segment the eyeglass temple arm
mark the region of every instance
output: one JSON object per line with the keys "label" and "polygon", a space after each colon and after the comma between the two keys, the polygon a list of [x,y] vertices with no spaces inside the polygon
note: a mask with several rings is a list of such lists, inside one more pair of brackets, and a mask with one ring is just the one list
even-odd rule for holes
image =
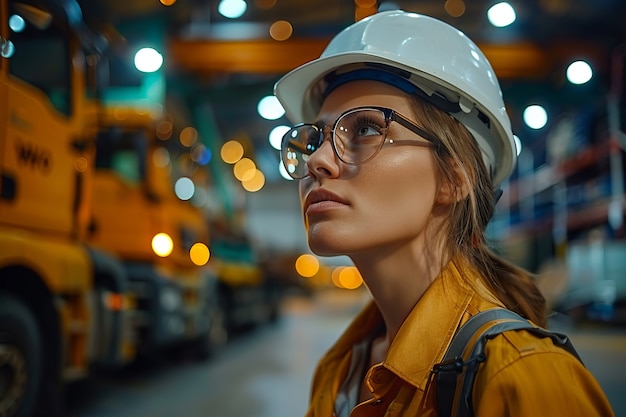
{"label": "eyeglass temple arm", "polygon": [[404,127],[408,129],[430,142],[434,145],[438,147],[441,145],[441,141],[433,135],[427,132],[415,124],[398,113],[394,112],[392,115],[392,119]]}

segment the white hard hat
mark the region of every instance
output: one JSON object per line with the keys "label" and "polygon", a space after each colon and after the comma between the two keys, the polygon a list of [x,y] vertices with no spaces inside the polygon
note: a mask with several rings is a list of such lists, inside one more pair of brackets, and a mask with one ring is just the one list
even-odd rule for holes
{"label": "white hard hat", "polygon": [[515,164],[516,150],[509,118],[506,112],[499,84],[493,69],[484,54],[464,33],[442,21],[423,15],[401,11],[387,11],[370,16],[351,25],[334,37],[320,57],[289,72],[276,83],[274,93],[285,109],[287,117],[294,123],[312,121],[318,113],[328,81],[329,74],[347,71],[357,65],[376,68],[383,67],[402,77],[418,87],[421,95],[456,118],[472,133],[480,148],[486,165],[496,186],[509,176]]}

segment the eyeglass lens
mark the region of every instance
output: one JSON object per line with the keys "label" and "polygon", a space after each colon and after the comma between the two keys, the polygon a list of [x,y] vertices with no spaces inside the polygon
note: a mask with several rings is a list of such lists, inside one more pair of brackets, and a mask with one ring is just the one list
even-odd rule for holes
{"label": "eyeglass lens", "polygon": [[[344,162],[350,164],[360,164],[372,158],[378,151],[384,142],[387,131],[388,120],[384,112],[378,109],[355,109],[344,114],[338,118],[331,133],[334,150],[338,157]],[[284,135],[282,145],[282,159],[287,172],[294,178],[301,178],[307,175],[307,161],[310,155],[322,145],[324,134],[320,128],[314,125],[304,124],[293,128]]]}

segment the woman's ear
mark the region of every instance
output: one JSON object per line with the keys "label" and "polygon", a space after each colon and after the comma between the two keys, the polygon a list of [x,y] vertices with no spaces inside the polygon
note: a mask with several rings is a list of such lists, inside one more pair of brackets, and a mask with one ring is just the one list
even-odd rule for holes
{"label": "woman's ear", "polygon": [[442,182],[437,195],[436,202],[442,205],[449,205],[465,199],[469,194],[471,186],[469,175],[466,170],[461,168],[457,164],[453,163],[454,168],[451,177],[445,176],[442,178]]}

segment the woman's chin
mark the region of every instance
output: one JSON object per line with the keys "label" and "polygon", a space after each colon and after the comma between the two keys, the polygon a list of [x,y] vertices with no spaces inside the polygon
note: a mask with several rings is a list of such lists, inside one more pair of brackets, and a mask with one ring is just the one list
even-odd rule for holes
{"label": "woman's chin", "polygon": [[335,256],[346,255],[349,251],[349,247],[345,245],[345,241],[336,235],[326,238],[322,238],[318,235],[314,236],[308,235],[308,245],[311,251],[317,255],[322,256]]}
{"label": "woman's chin", "polygon": [[336,244],[332,244],[331,242],[323,242],[313,241],[309,240],[308,245],[311,251],[315,254],[319,256],[336,256],[343,255],[346,253],[343,251],[341,249],[336,247]]}

